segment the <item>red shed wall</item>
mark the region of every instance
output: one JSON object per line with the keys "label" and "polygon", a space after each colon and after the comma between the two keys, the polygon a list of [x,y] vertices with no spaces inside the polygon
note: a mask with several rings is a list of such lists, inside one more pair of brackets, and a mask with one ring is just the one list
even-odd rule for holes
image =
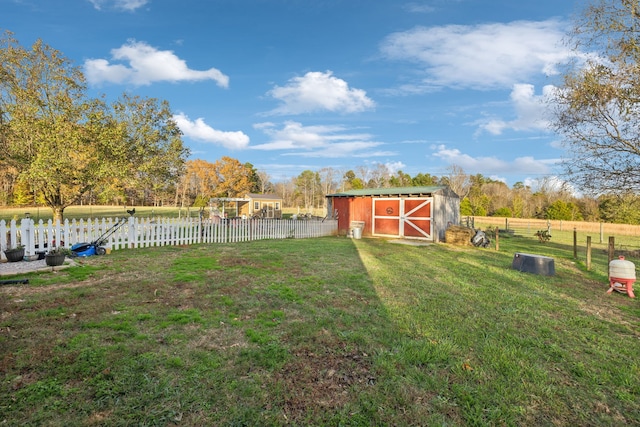
{"label": "red shed wall", "polygon": [[348,232],[352,220],[353,221],[365,221],[365,226],[363,230],[363,235],[371,235],[372,205],[372,199],[369,197],[337,197],[332,199],[333,209],[338,210],[338,231],[342,233]]}

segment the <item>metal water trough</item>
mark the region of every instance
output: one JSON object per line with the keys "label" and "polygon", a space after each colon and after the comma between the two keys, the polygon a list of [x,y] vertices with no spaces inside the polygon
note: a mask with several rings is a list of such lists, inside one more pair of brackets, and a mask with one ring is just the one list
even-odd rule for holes
{"label": "metal water trough", "polygon": [[512,262],[512,268],[519,271],[548,276],[552,276],[555,275],[555,268],[554,259],[550,257],[532,254],[520,253],[516,252]]}

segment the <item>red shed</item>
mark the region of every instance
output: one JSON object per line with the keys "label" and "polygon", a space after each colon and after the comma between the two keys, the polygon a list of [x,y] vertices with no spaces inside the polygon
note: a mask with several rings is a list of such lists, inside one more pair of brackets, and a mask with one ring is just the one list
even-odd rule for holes
{"label": "red shed", "polygon": [[435,242],[444,241],[445,233],[447,226],[460,224],[460,198],[448,186],[427,186],[425,187],[407,187],[353,190],[327,195],[328,203],[328,211],[338,218],[338,229],[340,233],[348,233],[353,220],[365,223],[361,234],[365,236],[395,237],[426,240]]}

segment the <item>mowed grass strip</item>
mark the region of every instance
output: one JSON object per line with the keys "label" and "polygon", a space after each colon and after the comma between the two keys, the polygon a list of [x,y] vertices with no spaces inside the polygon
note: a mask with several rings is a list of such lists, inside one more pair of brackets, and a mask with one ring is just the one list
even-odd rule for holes
{"label": "mowed grass strip", "polygon": [[[499,251],[441,244],[424,246],[403,245],[380,239],[329,238],[155,248],[117,251],[108,256],[86,258],[78,268],[29,276],[29,286],[0,286],[0,423],[7,425],[363,425],[629,425],[640,424],[640,311],[638,301],[621,294],[606,295],[606,257],[598,253],[593,262],[599,267],[587,273],[579,261],[563,257],[561,248],[524,238],[502,238]],[[549,277],[517,272],[510,268],[514,251],[555,256],[557,275]]]}

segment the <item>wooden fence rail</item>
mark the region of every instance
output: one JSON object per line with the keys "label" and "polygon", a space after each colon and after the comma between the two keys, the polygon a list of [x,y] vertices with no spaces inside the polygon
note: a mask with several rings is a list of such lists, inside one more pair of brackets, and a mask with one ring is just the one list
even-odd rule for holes
{"label": "wooden fence rail", "polygon": [[[44,222],[26,218],[19,221],[13,220],[8,223],[0,220],[0,247],[3,251],[20,245],[25,247],[25,256],[46,252],[48,248],[61,246],[69,248],[78,243],[87,243],[100,242],[101,246],[114,250],[133,248],[172,245],[186,245],[204,243],[229,243],[268,239],[307,238],[333,235],[337,233],[337,220],[289,220],[267,219],[243,219],[217,220],[193,218],[130,218],[66,220],[62,223],[50,221]],[[0,251],[0,257],[4,257],[4,253]]]}
{"label": "wooden fence rail", "polygon": [[621,245],[635,248],[640,246],[640,225],[617,224],[598,222],[555,220],[518,218],[483,217],[463,217],[461,223],[468,226],[482,229],[490,226],[490,227],[513,231],[520,235],[532,237],[539,231],[547,231],[552,237],[558,232],[571,232],[575,230],[581,241],[588,236],[592,236],[594,244],[606,245],[609,237],[614,236]]}

